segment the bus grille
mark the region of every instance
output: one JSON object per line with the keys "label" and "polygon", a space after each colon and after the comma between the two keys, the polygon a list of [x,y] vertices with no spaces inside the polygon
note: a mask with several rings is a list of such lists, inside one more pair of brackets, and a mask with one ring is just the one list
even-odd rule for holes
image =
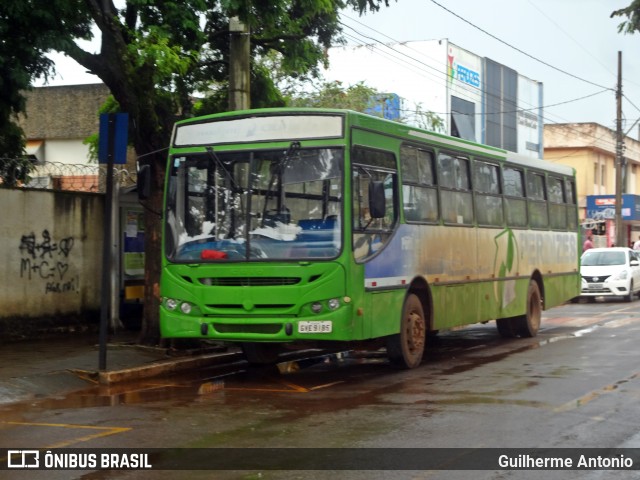
{"label": "bus grille", "polygon": [[298,277],[210,277],[208,278],[200,278],[199,280],[203,285],[212,286],[232,287],[243,286],[279,286],[296,285],[302,280]]}
{"label": "bus grille", "polygon": [[282,329],[282,324],[231,324],[213,323],[212,325],[215,330],[220,333],[225,333],[229,334],[238,333],[261,334],[278,334]]}

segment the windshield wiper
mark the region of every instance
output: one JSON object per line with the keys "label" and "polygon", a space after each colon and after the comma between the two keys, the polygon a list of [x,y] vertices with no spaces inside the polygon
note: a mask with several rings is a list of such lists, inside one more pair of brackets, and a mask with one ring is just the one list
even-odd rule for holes
{"label": "windshield wiper", "polygon": [[229,181],[232,186],[237,190],[241,190],[241,189],[229,171],[225,167],[223,163],[219,158],[211,146],[210,146],[205,149],[218,168]]}
{"label": "windshield wiper", "polygon": [[300,142],[294,141],[284,153],[282,159],[271,164],[271,173],[265,197],[261,223],[261,226],[264,227],[267,216],[269,199],[272,197],[272,189],[277,178],[279,181],[278,198],[278,202],[276,210],[276,216],[277,216],[288,211],[284,205],[285,193],[283,186],[283,176],[288,165],[291,160],[299,151],[301,147]]}

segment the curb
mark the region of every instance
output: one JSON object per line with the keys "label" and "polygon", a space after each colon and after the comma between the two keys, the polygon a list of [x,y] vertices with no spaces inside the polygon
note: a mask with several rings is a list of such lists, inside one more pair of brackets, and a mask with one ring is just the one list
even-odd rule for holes
{"label": "curb", "polygon": [[[222,364],[230,364],[236,362],[246,362],[246,358],[240,350],[228,352],[215,352],[164,360],[160,360],[150,364],[107,371],[83,370],[75,369],[70,371],[79,377],[106,386],[138,380],[170,375],[189,370],[194,370]],[[317,355],[322,352],[315,349],[310,349],[284,354],[280,357],[280,362],[284,362],[301,359],[313,354]]]}
{"label": "curb", "polygon": [[97,371],[73,370],[72,372],[78,376],[95,381],[101,385],[108,385],[172,374],[188,370],[203,368],[223,363],[228,363],[243,360],[245,356],[240,352],[229,352],[227,353],[217,353],[200,355],[196,357],[175,359],[171,360],[161,361],[148,365],[141,366],[108,371]]}

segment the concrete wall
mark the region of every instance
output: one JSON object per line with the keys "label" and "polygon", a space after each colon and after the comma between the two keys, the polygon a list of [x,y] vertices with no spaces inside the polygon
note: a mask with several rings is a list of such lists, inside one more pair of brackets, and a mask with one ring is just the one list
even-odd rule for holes
{"label": "concrete wall", "polygon": [[69,324],[70,319],[82,324],[99,320],[100,306],[103,233],[104,197],[100,194],[19,189],[0,189],[0,204],[2,208],[2,221],[0,225],[0,264],[3,272],[0,278],[0,339],[14,335],[21,335],[23,330],[37,329],[47,325]]}

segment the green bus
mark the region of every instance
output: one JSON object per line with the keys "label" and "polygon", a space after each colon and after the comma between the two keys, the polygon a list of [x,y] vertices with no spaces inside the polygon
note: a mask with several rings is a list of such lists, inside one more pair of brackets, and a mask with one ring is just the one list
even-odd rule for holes
{"label": "green bus", "polygon": [[542,311],[580,295],[578,220],[574,169],[352,111],[324,109],[261,109],[211,115],[177,122],[171,139],[165,189],[160,325],[162,337],[209,339],[239,343],[250,363],[273,363],[286,348],[351,348],[364,340],[378,348],[386,347],[388,360],[404,369],[420,365],[428,335],[459,326],[495,320],[500,334],[506,337],[537,335]]}

